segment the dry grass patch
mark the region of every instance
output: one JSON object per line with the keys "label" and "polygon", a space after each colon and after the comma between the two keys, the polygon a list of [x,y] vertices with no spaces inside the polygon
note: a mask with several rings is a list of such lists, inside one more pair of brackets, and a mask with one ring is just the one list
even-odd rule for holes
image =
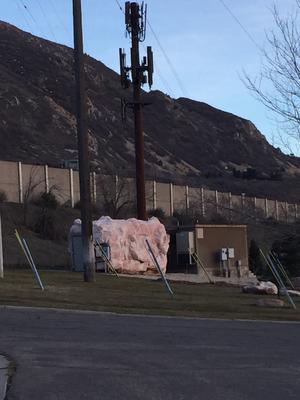
{"label": "dry grass patch", "polygon": [[283,309],[261,308],[254,305],[258,297],[254,295],[243,294],[239,288],[217,286],[205,284],[198,285],[185,283],[173,283],[172,287],[175,293],[174,298],[167,292],[162,282],[133,278],[117,277],[97,274],[97,283],[84,283],[82,274],[69,272],[63,272],[41,271],[41,278],[45,286],[45,291],[41,291],[38,287],[31,272],[26,270],[5,271],[5,278],[0,281],[0,304],[7,305],[42,307],[100,311],[123,313],[179,316],[211,318],[246,319],[263,319],[300,321],[300,300],[296,299],[299,310],[293,311],[287,303]]}

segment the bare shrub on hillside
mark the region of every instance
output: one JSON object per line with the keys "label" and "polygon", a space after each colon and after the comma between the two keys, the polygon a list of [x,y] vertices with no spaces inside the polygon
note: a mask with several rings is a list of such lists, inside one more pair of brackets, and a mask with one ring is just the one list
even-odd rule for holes
{"label": "bare shrub on hillside", "polygon": [[112,218],[116,218],[125,217],[132,212],[135,203],[132,197],[132,188],[130,187],[130,183],[128,179],[114,175],[107,175],[105,176],[101,176],[98,183],[100,190],[100,202],[99,207],[102,213],[111,217]]}

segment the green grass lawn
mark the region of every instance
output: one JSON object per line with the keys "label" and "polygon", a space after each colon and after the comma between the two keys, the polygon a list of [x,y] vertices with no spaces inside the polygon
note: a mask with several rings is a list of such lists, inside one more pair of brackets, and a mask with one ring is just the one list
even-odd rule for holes
{"label": "green grass lawn", "polygon": [[174,298],[167,292],[162,282],[133,278],[118,277],[96,274],[97,283],[83,283],[83,275],[79,273],[42,271],[41,278],[45,286],[45,291],[41,291],[38,287],[31,272],[26,270],[6,271],[4,279],[0,279],[0,305],[7,305],[42,307],[101,311],[123,313],[178,316],[212,318],[245,319],[263,319],[300,321],[300,299],[295,300],[299,310],[291,310],[286,299],[286,307],[277,309],[257,307],[254,302],[261,296],[242,294],[240,288],[202,284],[172,283],[172,287],[175,293]]}

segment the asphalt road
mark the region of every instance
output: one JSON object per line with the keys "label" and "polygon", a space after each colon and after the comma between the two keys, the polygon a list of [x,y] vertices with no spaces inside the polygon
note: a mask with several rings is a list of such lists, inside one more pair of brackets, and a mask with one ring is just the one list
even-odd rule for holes
{"label": "asphalt road", "polygon": [[7,400],[75,400],[79,399],[158,400],[192,400],[196,399],[215,400],[271,399],[275,400],[300,399],[300,324],[201,320],[194,319],[124,316],[96,313],[84,313],[23,309],[0,309],[0,351],[10,355],[16,362],[17,368]]}

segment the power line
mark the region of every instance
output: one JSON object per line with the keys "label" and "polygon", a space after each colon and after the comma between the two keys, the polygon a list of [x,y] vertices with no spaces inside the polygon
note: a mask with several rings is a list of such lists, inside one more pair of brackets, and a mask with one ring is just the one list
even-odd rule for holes
{"label": "power line", "polygon": [[243,31],[248,37],[255,46],[260,50],[261,50],[261,48],[254,38],[245,27],[238,18],[229,7],[223,0],[219,0],[219,1],[227,11],[240,27]]}
{"label": "power line", "polygon": [[55,5],[52,0],[49,0],[49,2],[51,5],[57,18],[57,19],[67,34],[70,34],[70,30],[66,27],[66,25],[61,18],[58,11],[57,10],[56,6]]}
{"label": "power line", "polygon": [[174,67],[171,61],[163,47],[158,37],[149,21],[148,17],[147,19],[147,23],[156,41],[170,68],[174,76],[177,83],[181,90],[183,95],[188,97],[188,93]]}
{"label": "power line", "polygon": [[114,1],[117,3],[117,4],[120,10],[124,13],[124,11],[119,1],[117,0]]}
{"label": "power line", "polygon": [[30,25],[25,13],[24,12],[23,8],[18,1],[19,0],[16,0],[17,3],[16,4],[20,11],[20,13],[21,13],[26,25],[27,25],[27,26],[30,32],[31,30],[32,32],[32,27]]}
{"label": "power line", "polygon": [[166,90],[168,94],[172,97],[174,97],[174,95],[173,91],[167,81],[163,76],[160,71],[160,70],[157,65],[157,63],[154,63],[154,69],[156,72],[158,76]]}
{"label": "power line", "polygon": [[34,23],[37,24],[37,22],[33,15],[26,4],[21,0],[19,0],[22,6],[27,12],[31,18]]}
{"label": "power line", "polygon": [[56,43],[57,41],[57,39],[53,30],[51,24],[48,19],[46,14],[39,0],[36,0],[37,3],[42,13],[42,14],[44,17],[48,26],[49,30],[53,37]]}
{"label": "power line", "polygon": [[36,26],[38,31],[38,34],[41,35],[41,31],[39,25],[38,25],[36,20],[26,4],[21,0],[19,0],[20,3],[22,8],[24,8]]}

